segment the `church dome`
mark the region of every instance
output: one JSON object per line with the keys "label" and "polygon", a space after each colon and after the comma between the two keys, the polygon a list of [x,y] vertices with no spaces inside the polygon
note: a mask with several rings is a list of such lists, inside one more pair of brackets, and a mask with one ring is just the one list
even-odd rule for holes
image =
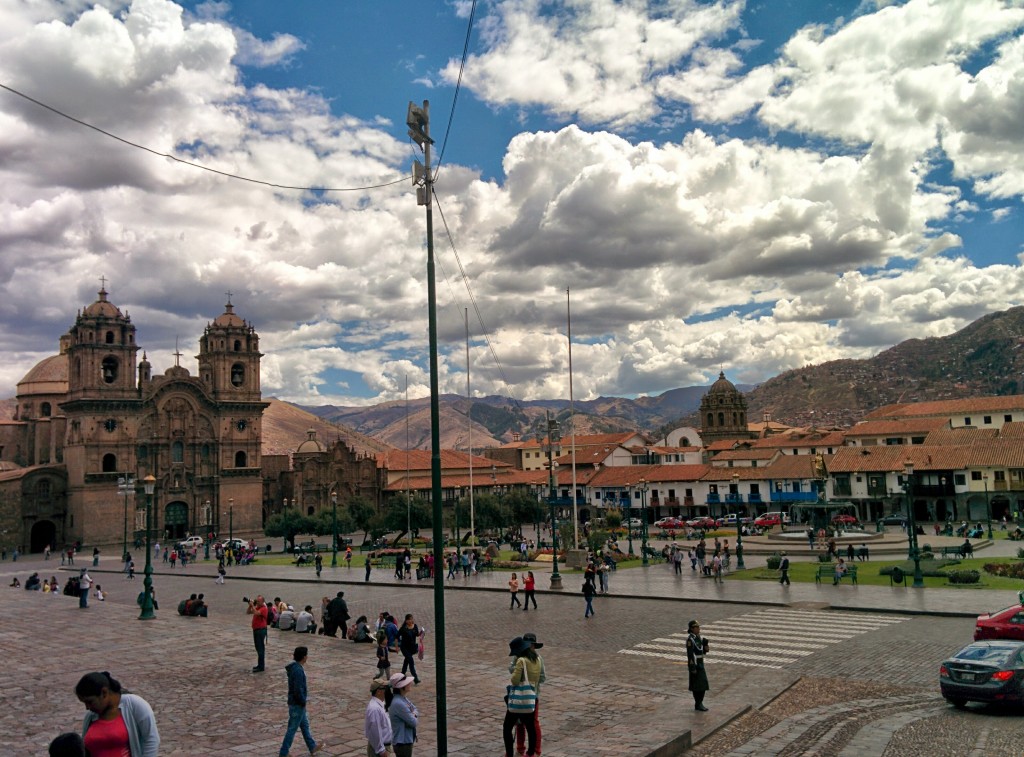
{"label": "church dome", "polygon": [[22,379],[17,386],[17,396],[40,394],[66,393],[68,389],[69,364],[67,354],[63,353],[45,358],[34,366]]}
{"label": "church dome", "polygon": [[719,377],[709,389],[708,394],[716,394],[735,393],[738,391],[733,383],[726,379],[724,372],[720,372]]}
{"label": "church dome", "polygon": [[246,322],[233,312],[233,305],[229,301],[226,306],[225,312],[216,318],[213,322],[213,326],[224,327],[244,327]]}
{"label": "church dome", "polygon": [[325,447],[316,439],[316,431],[312,429],[307,430],[308,438],[299,445],[296,451],[297,454],[306,453],[319,453],[325,451]]}
{"label": "church dome", "polygon": [[107,293],[104,287],[99,292],[99,299],[84,309],[81,315],[88,317],[124,318],[121,312],[117,307],[107,300]]}

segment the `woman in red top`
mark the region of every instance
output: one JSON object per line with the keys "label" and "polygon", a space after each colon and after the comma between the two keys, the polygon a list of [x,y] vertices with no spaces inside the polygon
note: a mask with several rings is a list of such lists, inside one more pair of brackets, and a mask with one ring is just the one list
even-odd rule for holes
{"label": "woman in red top", "polygon": [[158,753],[160,739],[152,709],[148,703],[139,696],[123,691],[120,683],[104,671],[86,674],[76,686],[76,695],[88,710],[83,723],[83,739],[91,757],[155,757]]}
{"label": "woman in red top", "polygon": [[537,605],[535,597],[535,579],[532,571],[528,571],[523,581],[525,597],[523,604],[523,612],[528,611],[530,602],[532,600],[535,611],[537,609]]}

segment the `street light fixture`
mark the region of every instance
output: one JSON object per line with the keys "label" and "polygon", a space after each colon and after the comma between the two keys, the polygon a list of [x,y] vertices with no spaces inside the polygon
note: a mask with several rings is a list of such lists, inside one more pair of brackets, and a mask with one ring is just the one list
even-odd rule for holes
{"label": "street light fixture", "polygon": [[336,569],[337,565],[338,539],[337,522],[337,491],[331,491],[332,513],[332,531],[333,535],[332,552],[332,558],[331,567]]}
{"label": "street light fixture", "polygon": [[632,532],[633,530],[631,525],[632,515],[632,484],[627,482],[627,517],[628,551],[630,557],[634,557],[634,552],[632,538]]}
{"label": "street light fixture", "polygon": [[152,552],[151,539],[152,535],[151,524],[153,497],[156,481],[154,475],[148,474],[143,481],[144,489],[147,498],[146,507],[146,563],[144,573],[144,594],[141,613],[139,617],[140,620],[148,620],[155,619],[154,606],[152,592]]}
{"label": "street light fixture", "polygon": [[[549,475],[549,502],[552,536],[552,571],[550,579],[550,589],[562,589],[562,580],[558,570],[558,531],[556,509],[555,510],[556,488],[554,457],[554,450],[556,443],[560,440],[559,427],[557,421],[551,417],[550,411],[546,411],[547,446]],[[539,441],[543,444],[544,440],[544,434],[541,430],[538,434]]]}
{"label": "street light fixture", "polygon": [[210,501],[206,500],[204,507],[205,525],[206,537],[204,541],[205,553],[205,558],[206,560],[210,559],[210,544],[212,540],[212,509]]}
{"label": "street light fixture", "polygon": [[993,539],[992,525],[991,520],[991,503],[988,491],[988,482],[989,476],[987,472],[982,475],[984,484],[985,490],[986,509],[988,532],[987,536],[989,540]]}
{"label": "street light fixture", "polygon": [[914,466],[911,459],[907,458],[904,464],[904,486],[906,494],[908,510],[908,525],[910,530],[909,545],[909,556],[914,562],[913,588],[924,588],[920,564],[920,554],[918,546],[917,529],[912,497],[912,478],[914,474]]}
{"label": "street light fixture", "polygon": [[118,479],[118,488],[119,492],[124,498],[123,530],[122,553],[122,561],[126,561],[127,557],[127,511],[128,497],[134,494],[135,488],[135,481],[131,474],[126,474]]}
{"label": "street light fixture", "polygon": [[[737,504],[736,511],[736,525],[737,529],[736,552],[737,559],[736,564],[737,571],[745,569],[745,564],[743,558],[742,525],[742,520],[740,512],[740,508]],[[732,476],[737,495],[737,502],[741,501],[739,494],[739,474],[735,472]]]}
{"label": "street light fixture", "polygon": [[648,566],[647,522],[646,509],[646,495],[649,489],[648,483],[645,478],[641,478],[638,487],[641,494],[641,509],[642,513],[641,534],[641,542],[642,564],[645,568]]}
{"label": "street light fixture", "polygon": [[229,540],[233,541],[233,498],[229,498]]}

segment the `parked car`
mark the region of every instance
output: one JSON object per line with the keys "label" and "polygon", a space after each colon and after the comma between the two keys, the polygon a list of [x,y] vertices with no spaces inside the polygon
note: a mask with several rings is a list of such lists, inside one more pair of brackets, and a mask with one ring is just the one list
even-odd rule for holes
{"label": "parked car", "polygon": [[892,525],[905,526],[907,522],[906,516],[899,514],[891,514],[893,515],[886,516],[880,519],[883,525]]}
{"label": "parked car", "polygon": [[686,521],[685,525],[692,528],[712,529],[717,527],[717,523],[714,518],[706,517],[699,517],[694,519]]}
{"label": "parked car", "polygon": [[859,520],[854,516],[846,514],[840,514],[835,516],[831,520],[832,524],[837,525],[855,525],[859,523]]}
{"label": "parked car", "polygon": [[771,527],[790,522],[788,516],[780,512],[769,512],[757,517],[754,521],[754,525],[761,527]]}
{"label": "parked car", "polygon": [[729,514],[725,516],[716,519],[716,525],[721,527],[722,526],[735,526],[737,523],[737,514]]}
{"label": "parked car", "polygon": [[225,539],[221,542],[221,546],[226,550],[229,548],[236,552],[246,549],[247,542],[239,538],[235,538],[233,539]]}
{"label": "parked car", "polygon": [[939,682],[942,696],[956,707],[962,708],[970,701],[1013,703],[1024,703],[1024,642],[1004,640],[975,642],[962,649],[941,664],[939,671]]}
{"label": "parked car", "polygon": [[678,518],[670,517],[663,518],[655,522],[656,527],[664,530],[685,528],[686,523]]}
{"label": "parked car", "polygon": [[1024,641],[1024,605],[1017,604],[994,613],[984,614],[977,617],[974,635],[975,641],[990,640],[995,639]]}
{"label": "parked car", "polygon": [[642,520],[638,518],[629,518],[624,521],[623,525],[628,528],[641,528],[643,524]]}
{"label": "parked car", "polygon": [[199,536],[190,536],[185,539],[180,541],[177,545],[178,547],[190,550],[194,548],[199,548],[203,546],[204,542],[203,538]]}

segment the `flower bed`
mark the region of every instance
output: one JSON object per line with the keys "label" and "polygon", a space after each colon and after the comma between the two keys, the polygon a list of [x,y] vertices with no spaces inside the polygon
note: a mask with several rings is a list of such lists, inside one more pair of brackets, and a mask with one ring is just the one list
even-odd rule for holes
{"label": "flower bed", "polygon": [[1019,578],[1024,579],[1024,562],[1020,563],[990,563],[983,566],[984,571],[992,575],[1013,578]]}
{"label": "flower bed", "polygon": [[976,570],[964,569],[949,572],[948,577],[949,583],[954,584],[972,584],[980,582],[980,572]]}

